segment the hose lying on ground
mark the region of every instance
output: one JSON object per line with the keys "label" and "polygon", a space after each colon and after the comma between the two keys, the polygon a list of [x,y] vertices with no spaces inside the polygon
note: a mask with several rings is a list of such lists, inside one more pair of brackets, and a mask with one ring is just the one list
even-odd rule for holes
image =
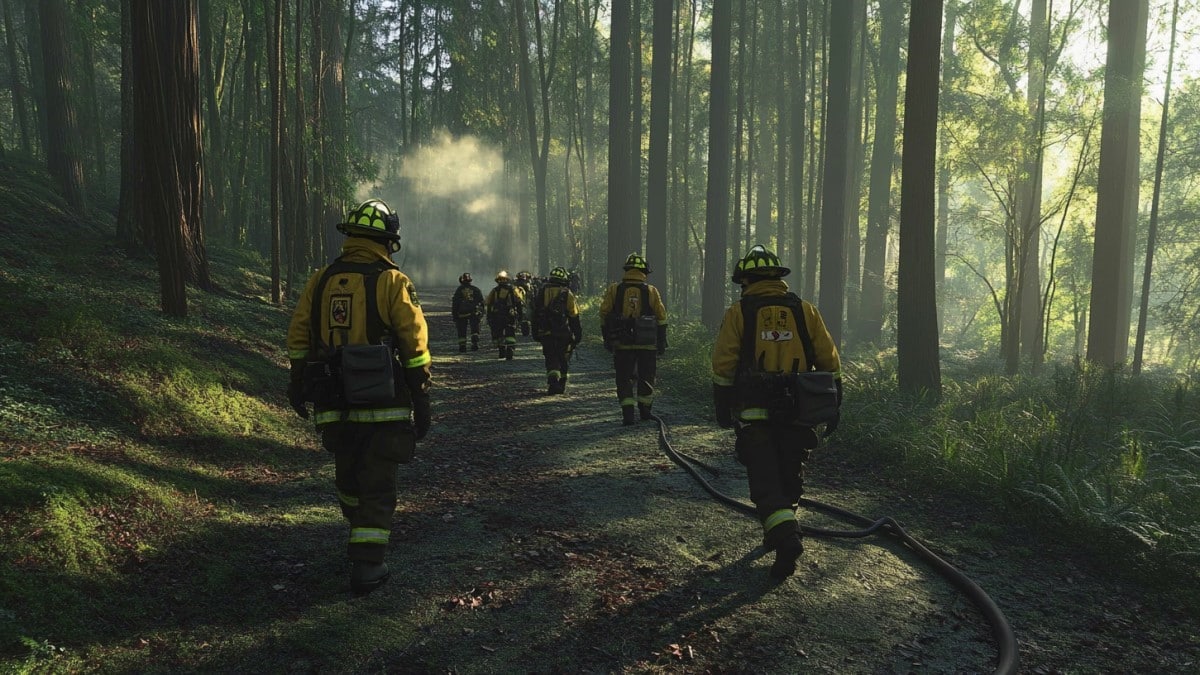
{"label": "hose lying on ground", "polygon": [[[1016,638],[1004,614],[984,590],[962,572],[935,554],[908,533],[890,516],[874,520],[840,508],[802,497],[798,505],[824,512],[840,519],[862,526],[860,530],[832,530],[801,525],[803,535],[830,538],[862,538],[880,532],[893,536],[907,546],[976,605],[989,624],[998,646],[998,660],[994,673],[1008,675],[1017,673],[1019,666],[1019,654]],[[716,500],[734,509],[757,519],[754,507],[718,491],[697,471],[696,466],[701,466],[716,476],[717,470],[695,458],[675,450],[668,439],[666,423],[660,416],[652,413],[651,418],[657,422],[659,444],[670,459],[690,474]]]}

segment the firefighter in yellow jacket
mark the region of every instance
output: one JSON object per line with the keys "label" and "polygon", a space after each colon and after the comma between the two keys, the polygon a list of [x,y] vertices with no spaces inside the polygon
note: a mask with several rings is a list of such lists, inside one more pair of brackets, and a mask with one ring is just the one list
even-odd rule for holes
{"label": "firefighter in yellow jacket", "polygon": [[816,308],[789,291],[784,279],[790,272],[773,253],[760,245],[752,248],[737,264],[731,279],[742,286],[742,297],[726,310],[712,353],[715,416],[721,428],[735,428],[737,458],[746,468],[750,494],[762,523],[765,549],[776,553],[769,575],[780,580],[794,573],[796,560],[803,552],[801,531],[794,512],[802,492],[804,463],[819,440],[814,427],[824,424],[826,437],[836,429],[841,398],[840,358],[835,344]]}
{"label": "firefighter in yellow jacket", "polygon": [[343,515],[349,522],[348,556],[351,562],[350,585],[356,595],[366,594],[383,584],[390,574],[384,559],[397,500],[397,466],[412,460],[416,442],[426,436],[431,420],[429,397],[430,363],[427,326],[413,284],[389,258],[400,249],[399,218],[383,201],[370,199],[353,209],[337,229],[347,236],[340,257],[310,277],[292,316],[287,341],[291,365],[289,402],[300,417],[309,418],[308,403],[314,403],[314,420],[324,446],[335,457],[335,483]]}
{"label": "firefighter in yellow jacket", "polygon": [[498,358],[512,360],[514,355],[516,340],[516,331],[524,313],[525,298],[520,288],[514,285],[507,271],[501,270],[495,278],[496,286],[489,293],[485,301],[487,319],[493,340],[498,349]]}
{"label": "firefighter in yellow jacket", "polygon": [[562,267],[554,267],[546,283],[539,288],[537,297],[531,299],[534,339],[541,343],[547,372],[547,393],[551,395],[565,393],[568,376],[570,356],[582,338],[581,325],[576,297],[568,287],[569,280],[567,270]]}
{"label": "firefighter in yellow jacket", "polygon": [[650,270],[645,259],[639,253],[630,253],[623,266],[624,273],[621,281],[608,287],[602,299],[600,310],[605,348],[613,353],[617,392],[625,425],[634,425],[634,406],[637,406],[641,419],[650,419],[656,379],[657,356],[663,354],[667,347],[667,315],[658,290],[646,282]]}

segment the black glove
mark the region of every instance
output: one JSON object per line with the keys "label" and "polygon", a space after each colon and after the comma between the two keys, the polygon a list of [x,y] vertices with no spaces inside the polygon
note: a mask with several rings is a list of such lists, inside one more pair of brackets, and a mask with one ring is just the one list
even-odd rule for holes
{"label": "black glove", "polygon": [[422,396],[415,399],[413,403],[414,423],[415,440],[422,440],[428,433],[431,423],[431,417],[430,402],[428,396]]}
{"label": "black glove", "polygon": [[302,392],[302,386],[298,383],[294,382],[289,384],[287,393],[290,406],[302,419],[309,419],[309,414],[305,399]]}
{"label": "black glove", "polygon": [[713,389],[714,412],[718,424],[721,428],[726,429],[733,428],[734,424],[732,410],[734,387],[714,384]]}

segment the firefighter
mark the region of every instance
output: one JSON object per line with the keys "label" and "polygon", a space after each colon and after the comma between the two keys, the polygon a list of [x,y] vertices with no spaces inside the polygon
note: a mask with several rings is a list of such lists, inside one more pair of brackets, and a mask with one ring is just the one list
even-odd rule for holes
{"label": "firefighter", "polygon": [[383,585],[390,573],[384,558],[397,499],[397,468],[413,458],[416,443],[426,435],[431,423],[429,393],[431,356],[429,351],[427,327],[414,286],[389,257],[400,249],[399,217],[381,200],[369,200],[354,208],[336,229],[347,236],[339,257],[310,277],[292,315],[287,340],[292,372],[288,392],[290,405],[301,418],[309,419],[308,403],[314,403],[314,421],[324,446],[335,458],[335,485],[343,514],[349,523],[348,557],[351,562],[350,583],[355,595],[363,595]]}
{"label": "firefighter", "polygon": [[582,338],[581,324],[576,297],[568,288],[568,276],[565,267],[554,267],[546,283],[540,285],[540,294],[532,299],[534,339],[541,342],[547,373],[547,395],[564,394],[567,382],[570,357]]}
{"label": "firefighter", "polygon": [[603,324],[604,347],[613,354],[617,393],[622,410],[623,425],[634,425],[634,409],[635,403],[642,420],[650,419],[656,378],[657,356],[662,355],[667,347],[667,315],[658,290],[646,282],[650,270],[644,258],[639,253],[630,253],[622,267],[625,271],[621,281],[610,285],[606,290],[601,303],[600,312]]}
{"label": "firefighter", "polygon": [[490,291],[485,302],[487,318],[494,344],[498,349],[498,358],[513,360],[516,341],[516,331],[524,311],[524,297],[520,289],[513,284],[508,272],[501,270],[495,278],[496,287]]}
{"label": "firefighter", "polygon": [[[519,271],[516,276],[513,282],[513,286],[519,290],[523,298],[532,298],[535,296],[531,273],[527,271]],[[522,336],[531,336],[531,328],[530,317],[527,316],[523,305],[521,314],[518,320]]]}
{"label": "firefighter", "polygon": [[480,319],[484,310],[484,300],[481,290],[472,283],[473,279],[469,272],[464,272],[459,278],[460,287],[455,291],[452,301],[452,311],[458,335],[458,341],[459,353],[467,352],[467,329],[469,323],[472,351],[477,351],[479,347]]}
{"label": "firefighter", "polygon": [[[841,401],[840,359],[837,348],[816,307],[790,292],[784,279],[790,272],[773,253],[758,244],[737,263],[731,280],[741,285],[742,297],[727,309],[712,352],[714,412],[720,427],[736,429],[736,458],[746,467],[750,495],[762,524],[764,550],[776,552],[769,576],[780,581],[794,573],[796,560],[803,552],[801,530],[794,511],[803,490],[803,465],[818,442],[813,416],[824,421],[826,437],[836,429]],[[810,375],[828,377],[826,387],[815,395],[796,391],[797,374],[817,370]]]}

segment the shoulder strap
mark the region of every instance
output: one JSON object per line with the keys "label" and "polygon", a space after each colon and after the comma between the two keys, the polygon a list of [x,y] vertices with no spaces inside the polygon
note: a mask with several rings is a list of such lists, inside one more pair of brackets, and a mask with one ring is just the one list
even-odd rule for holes
{"label": "shoulder strap", "polygon": [[378,310],[377,299],[377,281],[380,274],[389,269],[395,269],[395,265],[388,261],[381,261],[373,263],[356,263],[346,262],[338,258],[325,269],[314,290],[310,312],[310,344],[315,346],[322,344],[332,347],[332,330],[329,343],[322,343],[319,334],[319,327],[322,319],[321,308],[324,290],[330,278],[336,274],[347,273],[358,273],[364,276],[363,283],[366,296],[367,322],[366,330],[369,343],[378,344],[387,328]]}
{"label": "shoulder strap", "polygon": [[[807,370],[815,370],[815,348],[806,324],[806,316],[803,310],[803,301],[795,293],[789,292],[783,296],[743,296],[740,301],[743,320],[743,332],[739,360],[739,371],[749,372],[755,365],[755,350],[757,338],[757,315],[761,308],[771,306],[783,306],[791,308],[797,324],[797,328],[804,352]],[[798,370],[798,365],[793,368]]]}

